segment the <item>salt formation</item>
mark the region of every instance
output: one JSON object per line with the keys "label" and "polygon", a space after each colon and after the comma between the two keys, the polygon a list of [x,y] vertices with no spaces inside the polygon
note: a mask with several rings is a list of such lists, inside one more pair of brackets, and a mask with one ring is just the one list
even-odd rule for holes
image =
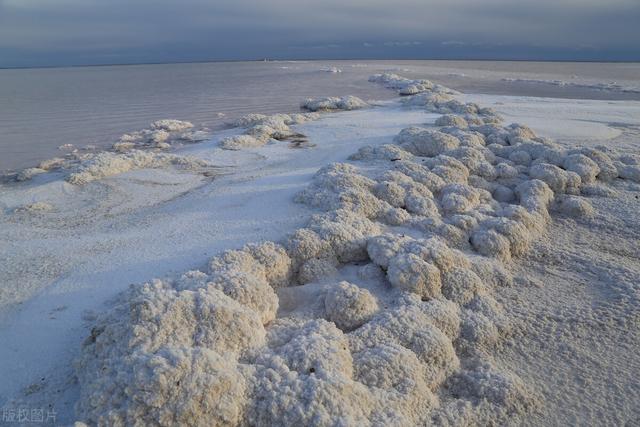
{"label": "salt formation", "polygon": [[200,160],[182,156],[174,156],[141,151],[151,149],[167,149],[180,142],[199,142],[208,138],[208,134],[201,130],[193,130],[193,124],[185,121],[165,119],[151,123],[149,128],[123,135],[112,147],[114,152],[80,153],[76,150],[67,154],[62,158],[58,157],[43,161],[37,167],[27,168],[20,171],[15,175],[16,181],[27,181],[38,175],[53,171],[61,171],[68,175],[66,179],[71,183],[80,184],[135,169],[165,167],[171,165],[185,169],[196,169],[209,166]]}
{"label": "salt formation", "polygon": [[315,113],[308,113],[304,114],[279,114],[268,116],[260,114],[249,114],[237,120],[234,124],[238,127],[246,128],[245,133],[224,138],[220,143],[221,148],[229,150],[239,150],[245,148],[253,148],[260,147],[268,143],[272,140],[288,140],[296,142],[302,142],[306,141],[306,136],[293,131],[290,126],[316,120],[319,116]]}
{"label": "salt formation", "polygon": [[[495,288],[513,284],[504,261],[526,254],[531,242],[544,230],[552,210],[574,217],[595,215],[584,195],[617,177],[638,180],[638,162],[633,158],[613,158],[600,149],[565,149],[519,124],[503,126],[496,112],[452,99],[452,92],[426,81],[413,81],[392,75],[379,75],[372,78],[411,96],[408,104],[445,113],[434,128],[412,126],[401,131],[390,144],[361,148],[351,158],[355,163],[334,163],[321,168],[295,200],[320,210],[305,227],[292,233],[282,244],[267,242],[225,252],[210,261],[206,272],[192,271],[175,280],[156,281],[132,288],[120,298],[115,308],[101,317],[83,347],[76,368],[82,394],[76,410],[83,421],[100,425],[386,425],[467,424],[498,425],[536,405],[536,397],[516,375],[496,366],[487,353],[510,332],[511,322],[492,294]],[[247,129],[245,135],[222,142],[232,149],[254,140],[261,142],[291,131],[289,125],[311,117],[249,115],[237,122]],[[286,286],[306,291],[308,310],[279,312],[279,294]]]}
{"label": "salt formation", "polygon": [[55,158],[41,162],[38,167],[25,169],[16,174],[15,179],[19,181],[29,180],[36,176],[50,172],[60,173],[70,184],[83,185],[93,181],[120,174],[131,170],[173,167],[178,169],[198,172],[212,169],[212,165],[205,161],[194,157],[169,154],[150,151],[136,150],[124,152],[73,153],[64,158]]}
{"label": "salt formation", "polygon": [[423,79],[417,80],[412,80],[393,74],[386,73],[370,76],[369,81],[381,84],[389,88],[397,90],[399,94],[405,96],[402,102],[409,106],[419,106],[424,107],[429,111],[446,115],[438,119],[437,126],[452,126],[458,129],[463,129],[470,125],[479,125],[491,123],[499,123],[503,120],[490,108],[481,107],[473,103],[463,103],[454,98],[460,93],[448,88]]}
{"label": "salt formation", "polygon": [[556,198],[553,208],[558,211],[569,216],[574,216],[589,217],[594,215],[594,210],[590,203],[583,198],[569,195],[565,195]]}
{"label": "salt formation", "polygon": [[369,106],[366,102],[355,96],[347,96],[343,97],[329,97],[313,99],[314,98],[308,98],[300,104],[302,109],[314,112],[319,111],[338,111],[340,110],[347,111],[365,108]]}
{"label": "salt formation", "polygon": [[121,154],[108,152],[104,152],[89,156],[81,161],[73,169],[66,179],[72,184],[81,185],[88,183],[92,181],[115,175],[136,169],[155,168],[161,168],[169,166],[190,170],[196,170],[211,167],[208,163],[202,160],[196,158],[144,151],[134,150],[129,152]]}
{"label": "salt formation", "polygon": [[407,151],[415,155],[421,156],[432,157],[437,155],[456,148],[460,145],[460,141],[454,136],[435,130],[412,127],[403,130],[393,141]]}
{"label": "salt formation", "polygon": [[349,157],[350,160],[391,160],[395,161],[400,160],[405,160],[414,157],[409,153],[392,144],[385,144],[380,146],[365,146],[360,148],[357,153],[354,154]]}
{"label": "salt formation", "polygon": [[[161,282],[157,281],[124,294],[112,314],[101,321],[102,327],[93,330],[81,359],[76,362],[84,395],[77,409],[83,419],[93,425],[200,425],[205,422],[229,425],[237,424],[241,420],[243,409],[243,398],[246,388],[244,379],[238,370],[236,359],[238,355],[256,348],[264,342],[265,332],[256,313],[231,299],[215,288],[178,291]],[[216,349],[224,349],[224,353],[217,352]]]}
{"label": "salt formation", "polygon": [[457,128],[464,129],[468,128],[469,124],[465,118],[461,116],[453,114],[445,114],[436,119],[435,124],[436,126],[447,127],[452,127]]}
{"label": "salt formation", "polygon": [[121,135],[120,140],[113,145],[114,150],[120,152],[125,152],[133,149],[152,148],[167,149],[177,142],[196,142],[201,141],[207,138],[206,132],[193,130],[194,125],[190,122],[171,119],[163,119],[151,123],[150,127],[142,130]]}
{"label": "salt formation", "polygon": [[15,180],[19,182],[28,181],[39,175],[44,174],[50,171],[61,168],[68,167],[75,161],[71,160],[77,157],[76,153],[72,153],[66,158],[54,158],[43,161],[36,167],[30,167],[22,170],[15,174]]}
{"label": "salt formation", "polygon": [[48,171],[59,168],[64,167],[66,161],[65,159],[56,157],[57,158],[54,158],[42,161],[39,165],[38,168]]}
{"label": "salt formation", "polygon": [[636,182],[640,182],[640,163],[636,158],[624,157],[626,158],[621,158],[616,162],[614,164],[618,172],[618,176],[623,179],[630,180]]}
{"label": "salt formation", "polygon": [[46,171],[45,169],[38,167],[35,167],[31,168],[26,168],[21,171],[17,174],[15,179],[20,182],[25,181],[31,180],[34,177],[41,174],[45,173]]}
{"label": "salt formation", "polygon": [[449,94],[457,94],[457,92],[445,87],[424,79],[414,80],[408,79],[392,73],[386,73],[382,74],[376,74],[370,77],[368,81],[372,82],[382,84],[386,87],[397,90],[400,95],[408,96],[426,92],[437,92]]}
{"label": "salt formation", "polygon": [[368,290],[360,288],[356,285],[345,282],[341,282],[329,290],[325,300],[325,308],[328,318],[333,322],[341,329],[347,331],[355,329],[370,320],[373,315],[379,310],[376,299]]}

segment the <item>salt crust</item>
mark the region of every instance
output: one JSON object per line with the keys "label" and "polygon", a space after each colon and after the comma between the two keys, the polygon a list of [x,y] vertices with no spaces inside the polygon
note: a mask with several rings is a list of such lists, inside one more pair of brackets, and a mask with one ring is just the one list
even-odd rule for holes
{"label": "salt crust", "polygon": [[[607,153],[592,149],[566,150],[522,125],[503,126],[494,111],[454,100],[454,92],[424,80],[411,80],[392,75],[376,75],[371,79],[398,90],[410,104],[445,113],[434,128],[411,127],[402,131],[391,144],[362,148],[350,158],[357,163],[334,163],[321,168],[296,200],[321,210],[306,227],[293,232],[282,244],[267,242],[225,252],[211,260],[207,271],[192,271],[175,280],[154,281],[131,289],[120,297],[115,307],[99,318],[75,365],[82,393],[76,409],[80,420],[97,425],[332,425],[500,424],[536,405],[536,396],[516,375],[494,364],[485,350],[500,344],[510,329],[510,321],[492,294],[496,287],[512,285],[507,260],[525,254],[532,241],[544,230],[553,210],[574,218],[593,215],[593,208],[580,193],[591,194],[617,177],[638,180],[637,164],[611,158]],[[278,288],[316,283],[322,285],[320,314],[314,318],[278,315]],[[238,125],[249,128],[243,140],[288,131],[290,123],[308,119],[252,115],[239,120]],[[362,264],[359,284],[337,280],[344,268]],[[384,293],[374,283],[383,283]]]}

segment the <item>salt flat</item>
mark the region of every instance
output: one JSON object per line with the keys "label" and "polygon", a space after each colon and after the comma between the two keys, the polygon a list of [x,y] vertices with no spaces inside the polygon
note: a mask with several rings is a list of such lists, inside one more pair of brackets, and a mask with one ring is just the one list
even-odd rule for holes
{"label": "salt flat", "polygon": [[[388,164],[348,159],[362,147],[390,144],[401,130],[414,125],[431,129],[442,114],[394,101],[361,110],[322,114],[320,119],[293,126],[294,131],[306,135],[313,148],[291,148],[288,142],[274,140],[263,146],[231,151],[218,147],[221,140],[245,131],[237,128],[218,133],[210,140],[173,152],[205,161],[210,167],[183,170],[170,167],[134,170],[78,186],[64,181],[63,172],[41,174],[26,183],[2,185],[0,223],[2,271],[0,342],[9,344],[0,347],[0,403],[15,399],[28,405],[53,405],[64,423],[76,420],[73,407],[80,395],[72,364],[97,321],[96,313],[112,310],[112,299],[133,283],[142,283],[158,277],[170,280],[189,270],[206,270],[211,257],[229,249],[239,249],[246,243],[268,240],[282,242],[287,234],[308,224],[312,215],[328,208],[295,202],[296,195],[313,183],[317,170],[333,162],[353,163],[364,175],[377,173]],[[564,423],[599,422],[621,423],[637,421],[637,357],[631,349],[638,346],[638,225],[634,213],[639,187],[631,180],[615,180],[605,185],[610,191],[585,196],[596,212],[587,218],[557,211],[525,255],[501,262],[514,278],[512,287],[491,287],[491,294],[502,306],[512,324],[497,343],[481,350],[484,358],[520,377],[523,385],[495,389],[514,396],[486,397],[498,408],[474,406],[484,396],[470,394],[458,404],[441,385],[445,378],[430,385],[434,401],[424,406],[441,409],[410,416],[429,417],[442,424],[474,421],[475,412],[483,412],[490,418],[504,410],[516,417],[513,422],[560,420]],[[554,139],[563,148],[605,146],[620,155],[637,156],[640,103],[632,101],[597,101],[465,94],[458,99],[493,108],[509,123],[518,122],[530,126],[538,135]],[[354,282],[374,295],[381,311],[404,298],[375,272],[376,264],[359,260],[340,261],[337,276],[312,275],[306,285],[280,289],[280,318],[298,313],[301,318],[328,316],[317,305],[338,279]],[[462,364],[447,366],[447,376],[463,369],[469,375],[459,377],[466,391],[476,384],[471,359],[465,350],[456,349]],[[417,237],[420,233],[408,225],[386,223],[388,230]],[[371,266],[373,277],[359,271],[359,262]],[[344,412],[344,420],[372,419]],[[594,398],[586,402],[580,389],[586,388]],[[412,419],[407,414],[394,420],[401,425]],[[577,378],[571,372],[583,368]]]}

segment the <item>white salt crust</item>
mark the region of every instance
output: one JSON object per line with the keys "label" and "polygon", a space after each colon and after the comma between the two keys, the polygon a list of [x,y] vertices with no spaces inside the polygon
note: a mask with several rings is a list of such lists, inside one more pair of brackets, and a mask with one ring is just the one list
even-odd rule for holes
{"label": "white salt crust", "polygon": [[[354,163],[334,163],[321,168],[296,200],[322,211],[281,243],[265,242],[226,252],[210,260],[207,271],[192,271],[175,280],[156,281],[132,288],[121,296],[114,308],[99,318],[75,365],[82,395],[76,409],[79,419],[91,425],[426,425],[498,425],[536,405],[537,397],[517,376],[491,362],[486,350],[500,344],[512,324],[492,294],[496,287],[513,285],[506,261],[524,254],[549,221],[551,210],[573,218],[595,214],[584,194],[593,193],[615,178],[638,180],[638,163],[624,162],[598,150],[566,150],[521,125],[503,126],[494,111],[456,101],[454,92],[424,80],[410,80],[387,74],[370,78],[406,94],[407,104],[446,114],[436,121],[437,128],[410,127],[383,146],[363,147],[350,158]],[[310,117],[249,115],[237,122],[248,131],[221,144],[233,150],[267,139]],[[279,315],[279,289],[318,289],[309,315]],[[339,279],[349,268],[358,268],[357,281]],[[95,176],[88,165],[82,176]]]}
{"label": "white salt crust", "polygon": [[283,140],[299,138],[304,136],[293,131],[290,126],[316,120],[320,117],[318,113],[311,113],[301,114],[277,114],[269,116],[260,114],[249,114],[237,120],[234,124],[238,127],[245,128],[245,132],[243,134],[226,137],[220,143],[220,147],[229,150],[237,150],[260,147],[268,143],[273,140]]}

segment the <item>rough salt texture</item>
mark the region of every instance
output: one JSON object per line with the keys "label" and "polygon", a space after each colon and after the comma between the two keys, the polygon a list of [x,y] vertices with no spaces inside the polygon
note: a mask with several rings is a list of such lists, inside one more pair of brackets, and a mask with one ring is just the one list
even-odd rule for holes
{"label": "rough salt texture", "polygon": [[465,118],[459,115],[451,114],[446,114],[436,119],[435,124],[437,126],[446,127],[450,126],[462,129],[468,128],[469,124]]}
{"label": "rough salt texture", "polygon": [[67,177],[67,181],[73,184],[80,185],[111,176],[123,173],[131,170],[153,168],[161,168],[169,166],[190,170],[196,170],[212,167],[206,162],[197,158],[150,152],[146,151],[135,150],[127,153],[120,154],[105,152],[92,155],[81,161]]}
{"label": "rough salt texture", "polygon": [[403,101],[406,105],[424,107],[427,111],[440,113],[445,115],[437,120],[436,126],[454,126],[460,129],[465,129],[470,126],[501,123],[502,119],[494,110],[471,103],[463,103],[454,98],[457,92],[445,87],[426,80],[412,80],[393,74],[384,73],[371,76],[369,81],[381,84],[389,88],[397,90],[400,95],[404,96]]}
{"label": "rough salt texture", "polygon": [[[192,270],[174,281],[156,281],[129,289],[112,310],[100,318],[83,348],[76,367],[81,393],[77,416],[90,425],[503,425],[536,405],[536,395],[514,374],[494,363],[488,354],[512,330],[512,321],[492,295],[495,288],[514,285],[505,261],[526,254],[531,243],[544,231],[553,211],[577,219],[597,215],[584,195],[607,195],[606,183],[616,179],[639,180],[638,163],[634,158],[615,158],[597,149],[566,150],[519,124],[503,125],[494,111],[456,100],[453,92],[434,84],[385,74],[371,77],[405,95],[406,104],[446,114],[435,122],[439,128],[409,127],[385,145],[363,147],[350,158],[354,163],[334,163],[321,168],[295,200],[320,210],[305,227],[294,232],[281,244],[265,242],[226,252],[212,259],[206,272]],[[261,141],[290,131],[289,125],[309,117],[249,115],[237,122],[248,131],[236,140]],[[294,296],[298,288],[304,310],[279,310],[278,292],[287,286]]]}
{"label": "rough salt texture", "polygon": [[330,288],[325,298],[325,309],[328,319],[333,322],[344,331],[349,331],[357,328],[371,319],[375,313],[379,310],[378,304],[375,298],[368,290],[359,288],[358,286],[347,282],[342,282]]}
{"label": "rough salt texture", "polygon": [[341,111],[339,110],[347,111],[365,108],[369,106],[366,102],[359,98],[354,96],[347,96],[343,97],[334,97],[316,98],[318,99],[311,98],[307,99],[300,104],[302,109],[314,112],[321,111]]}
{"label": "rough salt texture", "polygon": [[119,141],[113,145],[113,149],[118,152],[125,152],[134,149],[155,148],[166,149],[177,143],[184,142],[198,142],[207,139],[208,135],[204,130],[193,130],[194,126],[191,122],[172,119],[163,119],[151,123],[149,128],[144,129],[135,132],[124,134],[120,137]]}
{"label": "rough salt texture", "polygon": [[317,113],[307,113],[305,114],[277,114],[269,116],[260,114],[249,114],[235,121],[233,125],[246,129],[244,134],[236,135],[224,138],[220,142],[220,147],[224,149],[233,150],[261,147],[273,140],[306,140],[305,136],[295,132],[291,129],[291,125],[299,124],[320,118]]}
{"label": "rough salt texture", "polygon": [[377,74],[370,77],[368,81],[372,82],[382,84],[386,87],[397,90],[400,95],[408,96],[409,95],[416,95],[422,93],[437,93],[456,94],[457,92],[443,86],[435,84],[428,80],[423,79],[415,80],[408,79],[392,73],[385,73],[383,74]]}
{"label": "rough salt texture", "polygon": [[454,136],[435,130],[412,127],[403,130],[393,141],[407,151],[415,155],[428,157],[432,157],[454,149],[460,147],[460,140]]}

